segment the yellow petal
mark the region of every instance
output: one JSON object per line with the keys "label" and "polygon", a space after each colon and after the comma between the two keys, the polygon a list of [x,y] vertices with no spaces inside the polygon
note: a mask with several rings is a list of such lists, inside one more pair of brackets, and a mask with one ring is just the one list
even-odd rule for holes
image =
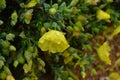
{"label": "yellow petal", "polygon": [[120,33],[120,26],[118,26],[113,32],[111,36],[112,39],[115,35],[116,35]]}
{"label": "yellow petal", "polygon": [[99,49],[97,51],[99,57],[101,61],[103,61],[105,63],[110,65],[111,63],[111,61],[109,57],[110,53],[109,54],[110,48],[110,47],[107,42],[104,42],[103,45],[101,45]]}
{"label": "yellow petal", "polygon": [[110,19],[110,15],[102,10],[98,10],[97,12],[97,16],[96,16],[98,20],[105,20]]}
{"label": "yellow petal", "polygon": [[69,44],[68,44],[66,39],[63,33],[55,30],[49,30],[51,31],[47,32],[39,39],[38,44],[39,48],[43,51],[49,51],[53,53],[59,52],[63,52],[65,50],[69,47]]}
{"label": "yellow petal", "polygon": [[40,2],[40,0],[31,0],[31,1],[23,7],[28,8],[30,8],[36,6],[36,4]]}
{"label": "yellow petal", "polygon": [[116,72],[112,72],[112,74],[111,72],[109,76],[110,80],[120,80],[120,74]]}

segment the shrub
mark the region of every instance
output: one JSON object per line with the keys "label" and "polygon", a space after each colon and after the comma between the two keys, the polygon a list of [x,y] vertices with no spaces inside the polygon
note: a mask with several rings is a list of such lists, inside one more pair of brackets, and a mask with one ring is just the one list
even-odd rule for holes
{"label": "shrub", "polygon": [[[97,42],[94,44],[91,39],[95,39],[98,35],[103,33],[104,31],[109,29],[109,27],[114,25],[118,26],[120,23],[119,19],[120,17],[120,13],[119,15],[120,10],[114,5],[118,5],[119,1],[117,0],[61,0],[7,0],[0,0],[0,79],[5,80],[41,80],[45,74],[49,73],[53,77],[52,80],[79,80],[78,75],[77,77],[71,69],[76,68],[74,69],[78,68],[78,70],[82,78],[86,78],[86,71],[88,70],[92,70],[91,73],[93,74],[95,73],[95,69],[92,64],[94,63],[94,61],[98,60],[97,53],[96,49],[102,44]],[[107,36],[106,39],[108,39]],[[38,41],[41,40],[40,42]]]}

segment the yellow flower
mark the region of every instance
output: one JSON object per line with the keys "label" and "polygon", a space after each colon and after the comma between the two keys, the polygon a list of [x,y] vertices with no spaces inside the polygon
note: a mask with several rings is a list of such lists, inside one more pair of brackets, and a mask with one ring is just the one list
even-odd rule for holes
{"label": "yellow flower", "polygon": [[12,75],[8,75],[6,78],[6,80],[15,80],[13,76]]}
{"label": "yellow flower", "polygon": [[39,39],[38,43],[38,47],[43,51],[48,51],[54,53],[58,52],[62,52],[68,48],[69,46],[69,44],[68,44],[66,39],[63,33],[55,30],[51,30],[47,32]]}
{"label": "yellow flower", "polygon": [[102,10],[98,10],[97,12],[97,16],[96,16],[98,20],[106,20],[110,19],[110,15]]}
{"label": "yellow flower", "polygon": [[101,61],[102,61],[107,64],[111,65],[111,61],[109,57],[110,53],[108,52],[111,50],[110,47],[107,42],[104,42],[103,45],[101,45],[99,49],[97,51],[99,57]]}

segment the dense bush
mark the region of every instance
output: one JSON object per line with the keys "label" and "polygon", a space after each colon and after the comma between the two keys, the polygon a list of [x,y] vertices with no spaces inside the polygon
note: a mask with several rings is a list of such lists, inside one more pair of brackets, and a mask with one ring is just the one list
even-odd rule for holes
{"label": "dense bush", "polygon": [[[105,41],[109,40],[113,37],[108,37],[116,27],[120,25],[120,13],[119,6],[120,0],[0,0],[0,80],[6,80],[42,80],[44,75],[48,74],[54,80],[79,80],[79,78],[84,78],[87,76],[86,71],[88,70],[93,75],[95,75],[97,71],[93,65],[99,65],[94,63],[96,61],[100,62],[100,60],[106,65],[110,65],[111,63],[108,51],[104,51],[102,48],[109,47]],[[76,67],[79,72],[81,77],[77,76],[72,69],[76,69]],[[120,29],[118,27],[116,33],[113,33],[113,36],[119,33]],[[101,55],[101,49],[106,55]],[[94,40],[98,40],[98,42],[94,42]],[[105,56],[105,58],[102,57]]]}

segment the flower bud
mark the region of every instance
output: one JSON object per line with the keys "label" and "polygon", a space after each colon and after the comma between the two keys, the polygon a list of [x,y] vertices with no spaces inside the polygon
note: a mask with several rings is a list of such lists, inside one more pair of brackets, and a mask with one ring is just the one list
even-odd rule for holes
{"label": "flower bud", "polygon": [[49,14],[52,15],[54,15],[56,13],[56,9],[54,8],[50,8],[49,10]]}

